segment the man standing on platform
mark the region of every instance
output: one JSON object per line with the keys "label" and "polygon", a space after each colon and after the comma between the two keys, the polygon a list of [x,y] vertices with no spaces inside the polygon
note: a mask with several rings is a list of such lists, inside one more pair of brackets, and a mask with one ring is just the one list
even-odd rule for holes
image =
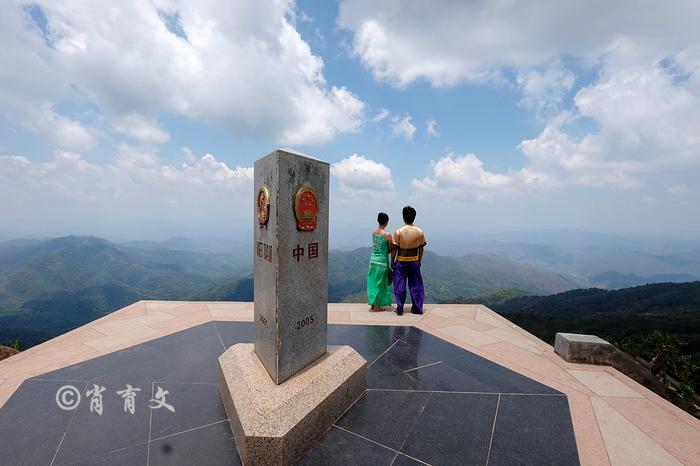
{"label": "man standing on platform", "polygon": [[394,266],[394,291],[397,303],[396,313],[402,316],[406,295],[406,287],[408,282],[412,303],[411,312],[415,314],[422,314],[425,293],[420,269],[424,247],[427,244],[422,230],[413,225],[416,215],[416,210],[410,206],[405,206],[402,212],[405,225],[396,231],[393,238],[394,246],[392,253],[392,262]]}

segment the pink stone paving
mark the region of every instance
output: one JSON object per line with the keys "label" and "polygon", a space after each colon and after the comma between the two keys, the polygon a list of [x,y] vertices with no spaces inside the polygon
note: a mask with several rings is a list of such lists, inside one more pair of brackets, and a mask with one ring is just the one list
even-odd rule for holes
{"label": "pink stone paving", "polygon": [[[408,314],[400,317],[390,312],[369,313],[366,304],[342,304],[328,305],[328,323],[337,324],[412,325],[481,356],[567,394],[581,463],[585,465],[660,464],[700,464],[700,422],[612,368],[567,363],[554,354],[552,347],[482,305],[427,305],[423,316]],[[214,320],[251,322],[253,318],[253,302],[189,302],[141,301],[0,362],[0,408],[25,379]]]}

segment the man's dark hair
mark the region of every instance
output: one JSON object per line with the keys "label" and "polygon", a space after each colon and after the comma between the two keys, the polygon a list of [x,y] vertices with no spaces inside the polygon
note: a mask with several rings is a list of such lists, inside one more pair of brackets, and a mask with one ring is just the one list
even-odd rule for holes
{"label": "man's dark hair", "polygon": [[379,225],[383,225],[387,224],[389,220],[389,216],[385,213],[383,212],[379,212],[377,217],[377,221]]}
{"label": "man's dark hair", "polygon": [[412,224],[414,222],[416,215],[416,211],[413,207],[409,206],[405,206],[402,211],[402,214],[404,222],[408,224]]}

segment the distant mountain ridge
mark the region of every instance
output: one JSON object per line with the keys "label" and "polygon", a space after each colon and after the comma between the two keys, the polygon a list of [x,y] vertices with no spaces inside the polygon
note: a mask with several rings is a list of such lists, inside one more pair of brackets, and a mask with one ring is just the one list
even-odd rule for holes
{"label": "distant mountain ridge", "polygon": [[[252,249],[240,245],[238,253],[205,253],[194,250],[202,247],[181,237],[167,242],[133,242],[118,244],[95,237],[64,237],[47,240],[16,240],[0,243],[0,342],[18,338],[29,345],[59,334],[141,299],[160,299],[253,300],[253,292],[251,271]],[[437,302],[457,296],[476,295],[498,288],[520,289],[524,293],[547,294],[575,288],[577,283],[564,277],[494,256],[442,257],[427,250],[423,265],[428,301]],[[352,251],[331,251],[329,263],[329,298],[331,302],[347,301],[364,302],[366,298],[366,277],[370,248],[362,248]]]}
{"label": "distant mountain ridge", "polygon": [[[695,249],[683,249],[679,246],[644,249],[607,246],[562,246],[554,244],[522,243],[488,240],[490,241],[456,243],[452,248],[454,254],[469,254],[492,255],[568,277],[575,277],[575,281],[583,287],[601,286],[612,289],[666,281],[683,282],[700,279],[700,252]],[[620,278],[613,276],[605,277],[604,274],[619,274]]]}
{"label": "distant mountain ridge", "polygon": [[236,255],[208,254],[162,249],[140,249],[118,245],[96,237],[64,237],[44,241],[32,240],[16,240],[0,243],[0,342],[19,338],[27,346],[64,332],[141,299],[186,299],[224,276],[234,276],[243,272],[250,265]]}
{"label": "distant mountain ridge", "polygon": [[[472,255],[459,257],[444,257],[426,250],[423,261],[422,269],[426,292],[426,299],[430,302],[440,302],[457,296],[478,295],[494,289],[517,289],[528,294],[550,294],[578,287],[577,283],[571,279],[497,257]],[[369,257],[371,253],[371,248],[359,248],[352,251],[343,251],[331,250],[329,256],[329,302],[366,302],[366,276]],[[232,300],[249,301],[253,299],[252,274],[237,280],[225,280],[201,294],[197,298],[207,300]]]}
{"label": "distant mountain ridge", "polygon": [[680,283],[698,281],[700,277],[688,274],[657,274],[649,276],[641,276],[633,273],[627,274],[622,274],[612,271],[602,273],[591,276],[590,280],[595,286],[610,289],[618,289],[632,287],[649,284],[662,283]]}
{"label": "distant mountain ridge", "polygon": [[505,313],[514,312],[528,312],[540,314],[554,315],[583,313],[587,314],[624,313],[630,312],[639,313],[700,311],[700,281],[686,283],[668,283],[652,284],[616,290],[590,289],[577,289],[547,296],[526,296],[514,297],[497,306],[498,310]]}

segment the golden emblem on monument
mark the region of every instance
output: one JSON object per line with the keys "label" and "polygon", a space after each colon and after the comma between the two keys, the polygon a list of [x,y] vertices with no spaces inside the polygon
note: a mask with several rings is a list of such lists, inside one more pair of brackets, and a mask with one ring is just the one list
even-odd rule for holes
{"label": "golden emblem on monument", "polygon": [[257,206],[258,222],[261,228],[267,226],[269,218],[270,202],[270,195],[268,187],[266,185],[262,185],[259,190],[257,196],[256,204]]}
{"label": "golden emblem on monument", "polygon": [[318,203],[315,191],[310,187],[305,186],[300,188],[295,195],[294,206],[295,214],[297,222],[297,229],[301,231],[312,231],[316,229],[317,225]]}

